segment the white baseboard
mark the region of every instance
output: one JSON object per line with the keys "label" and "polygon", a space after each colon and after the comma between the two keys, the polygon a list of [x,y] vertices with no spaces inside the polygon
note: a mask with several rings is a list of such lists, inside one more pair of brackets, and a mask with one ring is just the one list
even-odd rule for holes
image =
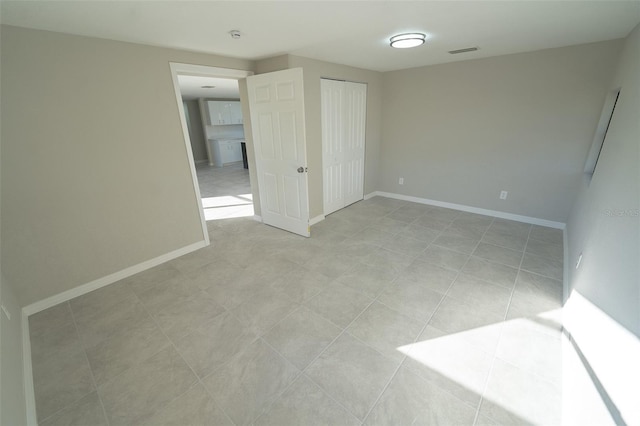
{"label": "white baseboard", "polygon": [[23,307],[21,315],[22,325],[23,367],[23,371],[24,391],[26,411],[26,420],[28,426],[37,426],[37,416],[35,400],[35,394],[33,382],[33,375],[31,359],[31,350],[28,317]]}
{"label": "white baseboard", "polygon": [[310,219],[309,222],[309,226],[312,226],[324,220],[325,219],[325,215],[322,214]]}
{"label": "white baseboard", "polygon": [[254,220],[261,223],[263,222],[262,217],[259,215],[254,215],[253,217],[253,221]]}
{"label": "white baseboard", "polygon": [[552,221],[526,216],[504,212],[463,205],[452,203],[416,197],[379,191],[375,191],[366,195],[365,200],[369,199],[375,196],[379,196],[430,205],[441,207],[500,218],[526,223],[548,227],[559,229],[565,229],[566,223]]}
{"label": "white baseboard", "polygon": [[378,195],[378,191],[375,191],[364,195],[364,200],[367,200],[374,197]]}
{"label": "white baseboard", "polygon": [[203,240],[138,264],[95,280],[85,284],[80,285],[71,289],[47,298],[29,305],[23,308],[23,312],[27,317],[43,310],[85,294],[146,270],[194,251],[209,245]]}

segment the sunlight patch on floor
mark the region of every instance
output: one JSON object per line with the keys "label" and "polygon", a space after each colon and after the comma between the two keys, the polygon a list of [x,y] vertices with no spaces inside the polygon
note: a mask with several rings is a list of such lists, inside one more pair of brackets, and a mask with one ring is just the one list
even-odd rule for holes
{"label": "sunlight patch on floor", "polygon": [[233,218],[246,217],[252,217],[254,214],[252,194],[240,194],[238,195],[230,195],[202,198],[202,202],[206,221],[210,221]]}
{"label": "sunlight patch on floor", "polygon": [[472,393],[482,397],[481,415],[503,422],[526,422],[536,424],[554,424],[562,418],[560,402],[562,383],[561,309],[540,313],[535,317],[514,319],[460,332],[441,335],[433,338],[398,347],[397,350],[407,355],[408,364],[420,375],[427,377],[435,375],[454,389],[464,389],[463,394]]}

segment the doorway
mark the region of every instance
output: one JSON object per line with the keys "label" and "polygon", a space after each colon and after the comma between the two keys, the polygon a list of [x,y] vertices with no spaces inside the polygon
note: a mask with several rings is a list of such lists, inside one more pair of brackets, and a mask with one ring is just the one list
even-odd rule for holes
{"label": "doorway", "polygon": [[[246,71],[176,63],[171,63],[171,71],[194,187],[199,204],[203,233],[208,244],[207,222],[240,217],[253,217],[253,199],[250,176],[243,147],[244,139],[244,125],[241,112],[238,80],[248,77],[252,72]],[[227,108],[229,120],[224,110],[215,109],[219,106]]]}

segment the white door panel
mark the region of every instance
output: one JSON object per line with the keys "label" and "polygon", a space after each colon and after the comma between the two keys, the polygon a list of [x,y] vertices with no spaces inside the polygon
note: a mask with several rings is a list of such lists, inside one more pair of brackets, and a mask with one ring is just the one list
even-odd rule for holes
{"label": "white door panel", "polygon": [[345,193],[345,206],[363,199],[364,195],[364,168],[366,113],[366,85],[357,83],[345,82],[346,104],[345,110],[347,116],[345,130],[346,135],[345,140],[345,147],[344,160],[348,167],[348,171],[345,180],[347,181]]}
{"label": "white door panel", "polygon": [[[309,236],[308,186],[306,168],[306,146],[304,118],[303,78],[301,68],[247,77],[247,82],[258,182],[263,219],[264,223],[305,236]],[[302,167],[302,172],[297,171]]]}
{"label": "white door panel", "polygon": [[343,114],[343,107],[344,97],[343,82],[323,79],[321,85],[322,140],[323,152],[323,182],[324,214],[326,215],[344,207],[344,191],[343,170],[342,166],[344,161],[343,140],[343,129],[344,125]]}
{"label": "white door panel", "polygon": [[321,79],[323,166],[323,180],[324,210],[325,215],[329,214],[350,204],[363,199],[364,193],[364,162],[366,111],[366,84]]}

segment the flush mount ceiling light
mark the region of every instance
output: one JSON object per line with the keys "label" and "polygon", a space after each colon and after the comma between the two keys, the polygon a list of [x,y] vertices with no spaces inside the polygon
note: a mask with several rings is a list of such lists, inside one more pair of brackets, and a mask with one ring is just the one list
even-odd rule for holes
{"label": "flush mount ceiling light", "polygon": [[416,47],[422,45],[425,41],[426,35],[421,33],[406,33],[402,34],[396,35],[390,38],[390,46],[396,48],[409,48]]}

